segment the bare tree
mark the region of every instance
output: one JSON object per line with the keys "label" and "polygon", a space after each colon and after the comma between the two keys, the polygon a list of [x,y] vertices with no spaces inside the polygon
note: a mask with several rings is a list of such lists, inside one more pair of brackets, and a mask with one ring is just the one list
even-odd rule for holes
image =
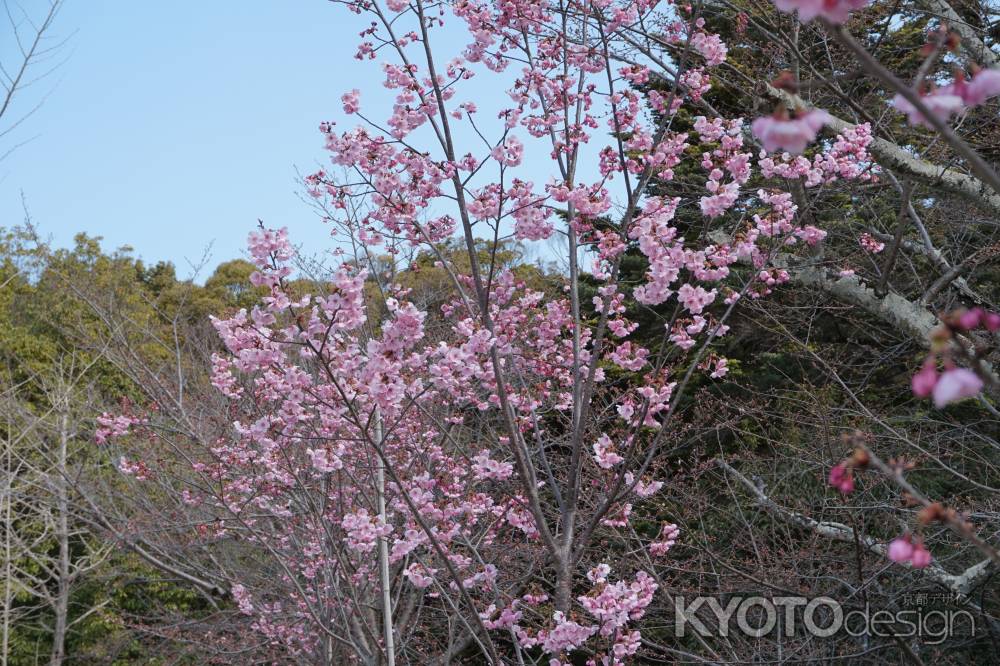
{"label": "bare tree", "polygon": [[[19,3],[12,3],[7,0],[2,3],[7,32],[3,38],[5,43],[13,45],[16,52],[7,60],[0,59],[0,140],[9,141],[13,132],[38,110],[44,101],[44,94],[22,112],[14,102],[32,88],[37,86],[54,72],[62,62],[56,59],[67,40],[53,38],[51,32],[56,19],[63,5],[63,0],[48,0],[46,10],[39,16],[34,16]],[[26,139],[0,149],[0,160],[4,159],[30,139]]]}
{"label": "bare tree", "polygon": [[[85,577],[103,565],[112,549],[109,544],[96,541],[82,517],[81,502],[75,489],[89,464],[87,452],[89,446],[80,427],[92,417],[93,403],[87,399],[88,373],[95,361],[82,362],[73,354],[54,360],[51,371],[37,375],[4,398],[3,409],[7,424],[7,436],[3,454],[5,465],[3,510],[7,519],[4,524],[4,570],[9,573],[5,583],[4,638],[9,634],[7,619],[10,615],[13,593],[36,600],[38,607],[48,610],[39,617],[52,619],[46,628],[52,635],[49,663],[55,666],[65,662],[67,637],[72,627],[100,609],[100,605],[81,610],[71,608],[71,597],[75,586]],[[29,388],[35,400],[25,398]]]}

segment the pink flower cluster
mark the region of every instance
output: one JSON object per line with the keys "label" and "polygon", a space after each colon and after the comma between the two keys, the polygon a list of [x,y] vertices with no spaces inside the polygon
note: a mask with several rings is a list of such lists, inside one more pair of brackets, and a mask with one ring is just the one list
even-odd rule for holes
{"label": "pink flower cluster", "polygon": [[871,0],[774,0],[775,5],[781,12],[791,13],[797,11],[800,22],[807,22],[819,17],[836,24],[841,24],[846,22],[851,12],[861,9],[868,5]]}
{"label": "pink flower cluster", "polygon": [[876,254],[882,252],[885,246],[883,242],[879,241],[866,232],[863,232],[859,238],[859,243],[864,250],[870,253]]}
{"label": "pink flower cluster", "polygon": [[[951,358],[947,343],[952,337],[953,332],[967,332],[979,329],[992,333],[1000,332],[1000,313],[990,312],[977,307],[955,313],[945,318],[946,324],[934,333],[934,346],[920,370],[912,377],[911,386],[914,395],[920,398],[932,397],[935,405],[939,409],[953,402],[978,395],[985,385],[983,379],[972,369],[956,367]],[[943,357],[944,371],[939,373],[937,363],[939,356]]]}
{"label": "pink flower cluster", "polygon": [[877,166],[867,150],[873,139],[870,124],[865,123],[847,128],[837,135],[831,148],[814,155],[812,161],[800,155],[778,154],[768,155],[762,151],[759,163],[762,174],[766,177],[777,176],[788,179],[804,179],[804,186],[809,188],[839,180],[857,180],[866,181],[874,179]]}
{"label": "pink flower cluster", "polygon": [[912,536],[908,533],[898,537],[891,542],[887,550],[887,555],[890,560],[897,563],[908,563],[915,568],[924,568],[931,564],[932,556],[919,538],[914,544]]}
{"label": "pink flower cluster", "polygon": [[338,452],[332,452],[328,448],[310,449],[306,449],[306,453],[309,457],[315,470],[321,473],[328,473],[336,471],[343,468],[343,462],[341,458],[345,452],[342,446]]}
{"label": "pink flower cluster", "polygon": [[128,435],[132,426],[146,422],[145,418],[139,418],[124,414],[116,416],[106,412],[96,418],[97,427],[94,436],[96,444],[103,444],[111,439]]}
{"label": "pink flower cluster", "polygon": [[609,651],[593,655],[587,663],[617,666],[627,663],[626,659],[637,652],[641,644],[640,632],[628,629],[627,625],[643,617],[658,586],[649,574],[639,570],[632,582],[620,581],[612,583],[606,579],[611,570],[607,564],[600,564],[587,573],[587,578],[595,585],[591,593],[577,598],[583,609],[595,619],[593,624],[583,624],[569,619],[559,610],[553,614],[553,628],[539,630],[535,635],[514,624],[516,634],[522,647],[540,646],[554,658],[549,661],[550,665],[569,663],[563,655],[580,647],[592,636],[598,635],[609,640],[611,644]]}
{"label": "pink flower cluster", "polygon": [[[954,115],[962,113],[966,108],[977,106],[1000,94],[1000,69],[983,69],[975,73],[971,80],[967,81],[962,73],[957,74],[953,83],[920,95],[920,99],[928,112],[942,122],[946,122]],[[916,106],[906,99],[901,93],[897,93],[892,101],[894,108],[907,115],[909,124],[933,127],[931,123]]]}
{"label": "pink flower cluster", "polygon": [[679,528],[674,524],[667,524],[662,527],[660,534],[659,539],[651,543],[648,549],[651,555],[658,557],[664,556],[675,544],[680,534]]}
{"label": "pink flower cluster", "polygon": [[964,105],[969,106],[981,105],[991,98],[1000,95],[1000,69],[981,69],[975,73],[968,82],[962,74],[957,76],[952,84],[942,90],[956,94],[960,97]]}
{"label": "pink flower cluster", "polygon": [[[718,35],[699,30],[691,37],[691,46],[700,54],[705,58],[706,66],[713,67],[722,64],[726,59],[728,48]],[[702,18],[698,18],[696,22],[696,27],[703,28],[706,21]]]}
{"label": "pink flower cluster", "polygon": [[491,459],[489,450],[483,449],[477,456],[473,457],[473,465],[472,469],[477,480],[485,480],[489,479],[501,481],[510,477],[513,473],[513,466],[511,463],[501,462]]}
{"label": "pink flower cluster", "polygon": [[953,316],[951,325],[959,330],[968,332],[981,328],[990,333],[1000,332],[1000,313],[987,311],[979,307],[975,307],[959,312]]}
{"label": "pink flower cluster", "polygon": [[690,284],[683,284],[678,291],[678,301],[691,313],[696,315],[702,313],[704,309],[714,301],[717,294],[717,290],[706,291],[702,286],[694,286]]}
{"label": "pink flower cluster", "polygon": [[[750,165],[751,153],[743,151],[743,119],[727,121],[716,119],[709,121],[702,115],[696,118],[694,127],[703,142],[717,142],[719,147],[702,152],[702,167],[709,172],[709,178],[705,186],[711,195],[700,198],[699,204],[703,214],[710,218],[719,217],[735,204],[740,194],[740,187],[746,183],[751,173]],[[727,174],[731,180],[723,182]]]}
{"label": "pink flower cluster", "polygon": [[598,466],[604,469],[611,469],[615,466],[624,461],[623,457],[615,452],[614,444],[606,434],[602,434],[598,439],[593,446],[595,460]]}
{"label": "pink flower cluster", "polygon": [[374,550],[377,540],[381,537],[388,536],[393,531],[390,525],[381,524],[376,517],[370,516],[366,509],[360,509],[354,513],[345,515],[341,521],[341,525],[346,532],[346,543],[348,547],[362,553],[368,553]]}
{"label": "pink flower cluster", "polygon": [[831,468],[828,480],[828,484],[838,489],[841,493],[846,494],[853,492],[854,486],[853,469],[847,461],[844,461]]}
{"label": "pink flower cluster", "polygon": [[[921,101],[931,115],[942,122],[947,122],[952,116],[964,110],[965,106],[961,96],[944,88],[920,96]],[[892,98],[892,104],[897,110],[906,115],[909,123],[913,125],[922,125],[929,128],[933,128],[931,121],[914,105],[899,92]]]}
{"label": "pink flower cluster", "polygon": [[808,144],[814,141],[820,129],[830,121],[831,117],[826,111],[815,109],[799,113],[793,118],[788,118],[786,114],[758,117],[751,125],[752,132],[762,143],[766,151],[773,152],[782,149],[794,154],[802,153]]}
{"label": "pink flower cluster", "polygon": [[939,374],[934,359],[929,359],[917,373],[913,376],[911,384],[914,395],[921,398],[932,397],[936,407],[940,409],[953,402],[978,395],[984,384],[983,380],[974,372],[966,368],[950,368]]}

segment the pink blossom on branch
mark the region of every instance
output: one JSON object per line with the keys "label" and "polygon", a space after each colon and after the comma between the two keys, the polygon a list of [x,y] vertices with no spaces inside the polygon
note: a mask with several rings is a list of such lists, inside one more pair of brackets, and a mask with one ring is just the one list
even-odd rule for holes
{"label": "pink blossom on branch", "polygon": [[[965,104],[962,97],[945,89],[940,89],[920,97],[921,101],[930,113],[939,120],[943,122],[948,122],[952,115],[958,114],[964,110]],[[906,115],[910,124],[915,125],[922,125],[929,128],[933,128],[933,126],[923,113],[901,94],[897,93],[892,100],[892,104],[897,110]]]}
{"label": "pink blossom on branch", "polygon": [[929,359],[913,377],[911,381],[911,387],[914,395],[920,398],[925,398],[930,397],[938,381],[938,373],[933,359]]}
{"label": "pink blossom on branch", "polygon": [[115,415],[105,412],[96,419],[97,426],[94,437],[97,444],[103,444],[112,439],[127,436],[134,425],[145,423],[146,419],[123,414],[119,415]]}
{"label": "pink blossom on branch", "polygon": [[983,69],[976,73],[963,92],[962,97],[966,104],[972,106],[983,104],[987,100],[1000,95],[1000,69]]}
{"label": "pink blossom on branch", "polygon": [[939,378],[933,389],[932,395],[936,407],[941,408],[953,402],[975,396],[983,389],[984,382],[977,374],[966,368],[953,368],[943,372]]}
{"label": "pink blossom on branch", "polygon": [[[963,335],[978,329],[990,334],[1000,331],[1000,314],[978,307],[953,312],[943,317],[943,323],[931,331],[931,352],[925,360],[922,367],[911,379],[911,388],[914,395],[920,398],[932,397],[936,407],[940,409],[951,403],[979,395],[986,384],[986,379],[996,382],[987,364],[985,368],[979,351],[969,348]],[[957,355],[965,357],[971,368],[956,367],[954,360]],[[939,374],[937,368],[939,359],[946,369]]]}
{"label": "pink blossom on branch", "polygon": [[714,301],[717,294],[716,290],[707,291],[702,286],[694,286],[686,284],[681,286],[678,292],[678,299],[689,312],[696,315],[702,313],[705,308]]}
{"label": "pink blossom on branch", "polygon": [[886,246],[883,242],[879,241],[866,232],[860,235],[859,242],[862,248],[868,252],[875,254],[882,252]]}
{"label": "pink blossom on branch", "polygon": [[610,438],[603,433],[598,440],[593,446],[595,460],[598,466],[604,469],[610,469],[624,461],[624,458],[614,451],[614,446]]}
{"label": "pink blossom on branch", "polygon": [[889,544],[887,551],[887,557],[892,561],[901,564],[909,564],[915,568],[924,568],[930,565],[932,558],[931,554],[924,545],[922,540],[918,538],[915,544],[909,532],[895,539]]}
{"label": "pink blossom on branch", "polygon": [[664,556],[675,544],[680,534],[679,528],[673,524],[666,524],[661,530],[659,539],[651,543],[649,547],[650,554],[657,557]]}
{"label": "pink blossom on branch", "polygon": [[360,108],[360,95],[359,91],[355,89],[343,95],[341,99],[342,100],[344,113],[349,115],[357,113]]}
{"label": "pink blossom on branch", "polygon": [[911,384],[912,391],[916,397],[923,398],[932,397],[936,407],[940,409],[952,403],[978,395],[984,386],[984,381],[976,373],[969,369],[952,367],[939,374],[935,366],[934,358],[930,357],[916,374],[912,377]]}
{"label": "pink blossom on branch", "polygon": [[899,563],[909,562],[913,554],[914,550],[909,534],[904,536],[898,537],[891,542],[888,548],[887,553],[888,558],[894,562]]}
{"label": "pink blossom on branch", "polygon": [[868,5],[871,0],[774,0],[774,4],[780,11],[788,13],[797,12],[800,21],[807,22],[819,17],[826,19],[832,23],[839,24],[845,23],[851,12],[861,9]]}
{"label": "pink blossom on branch", "polygon": [[846,462],[842,462],[830,469],[828,484],[836,488],[845,495],[853,492],[854,488],[853,470]]}
{"label": "pink blossom on branch", "polygon": [[785,113],[757,118],[751,126],[754,136],[758,138],[768,152],[774,152],[778,150],[785,150],[794,154],[802,153],[808,144],[815,140],[819,130],[830,121],[830,116],[826,111],[815,109],[799,113],[793,118],[789,118]]}
{"label": "pink blossom on branch", "polygon": [[922,541],[918,541],[914,548],[910,561],[912,566],[915,568],[924,568],[930,565],[932,558],[930,551],[925,547]]}
{"label": "pink blossom on branch", "polygon": [[977,106],[983,104],[989,99],[1000,94],[1000,69],[981,69],[975,73],[970,81],[966,81],[964,73],[958,71],[954,82],[942,89],[942,93],[957,95],[967,107]]}

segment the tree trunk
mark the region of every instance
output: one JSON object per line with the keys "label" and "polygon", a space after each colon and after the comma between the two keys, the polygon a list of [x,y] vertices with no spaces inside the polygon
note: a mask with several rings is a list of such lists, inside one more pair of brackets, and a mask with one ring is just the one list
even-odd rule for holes
{"label": "tree trunk", "polygon": [[[391,587],[389,573],[389,561],[388,542],[386,537],[379,536],[379,553],[380,581],[382,589],[383,622],[386,662],[387,666],[395,666],[395,653],[392,614]],[[377,457],[377,496],[379,517],[383,524],[387,522],[387,517],[385,497],[385,475],[384,462],[379,454]],[[375,416],[375,437],[377,447],[382,448],[382,424],[380,411],[376,407]]]}
{"label": "tree trunk", "polygon": [[57,596],[53,607],[55,618],[52,649],[50,662],[51,666],[61,666],[65,658],[65,644],[68,620],[68,613],[70,586],[70,566],[68,514],[69,508],[67,484],[67,467],[69,428],[68,397],[60,396],[62,402],[59,425],[59,437],[57,465],[54,475],[54,482],[56,486],[56,522],[57,528],[56,535],[59,551],[57,566]]}
{"label": "tree trunk", "polygon": [[10,441],[5,441],[4,453],[5,467],[4,471],[5,483],[3,494],[0,498],[4,503],[3,509],[4,519],[4,578],[2,630],[0,630],[0,666],[7,666],[13,595],[12,562],[13,556],[11,538],[12,513],[11,500],[13,477],[13,473],[11,457],[12,453]]}

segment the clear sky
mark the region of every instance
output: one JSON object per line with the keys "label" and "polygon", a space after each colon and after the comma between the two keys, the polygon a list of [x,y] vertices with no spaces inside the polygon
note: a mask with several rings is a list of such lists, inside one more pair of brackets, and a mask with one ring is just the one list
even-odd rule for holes
{"label": "clear sky", "polygon": [[[128,244],[146,261],[171,260],[183,276],[212,243],[212,264],[241,255],[247,234],[261,217],[269,226],[288,226],[294,240],[313,250],[329,245],[326,229],[300,197],[295,168],[305,174],[328,162],[317,127],[320,121],[341,115],[340,95],[350,88],[369,88],[357,77],[381,78],[376,64],[363,66],[352,58],[360,27],[356,16],[323,0],[67,0],[54,33],[71,38],[63,53],[65,64],[21,100],[24,111],[47,93],[43,105],[4,145],[35,137],[0,163],[0,227],[22,222],[21,191],[40,230],[65,246],[79,230],[104,237],[106,250]],[[44,11],[46,0],[20,0],[27,11]]]}
{"label": "clear sky", "polygon": [[[58,70],[19,99],[22,113],[42,101],[40,108],[10,137],[0,138],[0,154],[16,142],[31,140],[0,162],[0,228],[23,222],[22,192],[35,225],[58,246],[69,246],[78,231],[103,238],[106,251],[126,245],[148,263],[170,260],[186,278],[211,246],[211,254],[197,280],[202,281],[219,262],[244,255],[245,239],[260,217],[268,227],[288,227],[292,239],[307,255],[316,256],[334,247],[329,231],[303,197],[297,177],[331,166],[318,125],[323,120],[337,121],[340,128],[352,128],[359,120],[343,116],[341,94],[355,88],[362,90],[362,110],[383,122],[390,114],[394,91],[386,90],[379,62],[354,60],[360,32],[369,21],[325,0],[66,0],[53,32],[55,39],[69,38]],[[511,103],[504,91],[518,72],[513,68],[505,76],[477,76],[461,85],[459,97],[477,103],[481,127],[499,129],[496,112]],[[542,187],[553,170],[547,142],[526,142],[525,159],[517,175]],[[435,51],[441,63],[460,53],[469,38],[460,22],[452,20],[434,36]],[[465,120],[453,126],[460,154],[472,151],[485,158],[489,151]],[[19,0],[35,16],[43,15],[49,0]],[[9,30],[0,29],[0,59],[10,51]],[[409,138],[428,139],[430,131],[423,127]],[[547,258],[544,243],[528,251]],[[596,155],[596,144],[583,149]]]}

